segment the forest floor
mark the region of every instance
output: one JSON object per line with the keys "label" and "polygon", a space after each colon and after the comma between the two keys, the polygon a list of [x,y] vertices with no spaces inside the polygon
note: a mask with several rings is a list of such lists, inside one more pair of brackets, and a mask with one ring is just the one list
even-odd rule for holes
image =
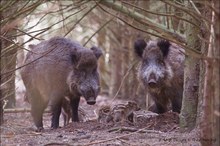
{"label": "forest floor", "polygon": [[[50,120],[51,116],[50,113],[44,113],[43,121],[44,123],[44,132],[37,132],[31,117],[30,112],[10,112],[4,113],[4,123],[1,127],[0,135],[1,137],[0,146],[12,146],[16,145],[23,146],[61,146],[59,145],[68,146],[86,146],[90,145],[95,146],[200,146],[199,137],[198,132],[195,130],[189,133],[181,133],[179,129],[179,118],[178,114],[170,112],[160,115],[156,118],[138,124],[125,122],[119,124],[109,123],[99,123],[97,120],[96,115],[94,111],[100,106],[107,103],[110,103],[110,100],[106,97],[100,97],[99,95],[96,105],[92,106],[86,104],[84,100],[80,101],[80,105],[88,115],[88,120],[86,122],[70,123],[64,127],[62,118],[60,118],[60,123],[61,127],[57,129],[50,129]],[[22,101],[18,101],[17,106],[19,108],[29,108],[30,105]]]}

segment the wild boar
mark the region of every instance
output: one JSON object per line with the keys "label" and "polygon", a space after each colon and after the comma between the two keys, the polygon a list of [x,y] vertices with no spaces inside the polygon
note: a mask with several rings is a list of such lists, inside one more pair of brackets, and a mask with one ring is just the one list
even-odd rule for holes
{"label": "wild boar", "polygon": [[62,99],[66,96],[70,98],[70,103],[72,110],[72,121],[79,121],[78,114],[78,108],[81,95],[85,98],[88,104],[92,105],[96,103],[96,98],[100,91],[99,74],[97,70],[97,62],[102,53],[101,49],[94,47],[89,49],[85,48],[78,43],[69,39],[61,37],[55,37],[48,40],[42,42],[36,45],[30,45],[31,51],[27,53],[24,63],[26,66],[21,69],[21,74],[24,84],[26,88],[26,94],[31,104],[31,113],[35,124],[39,131],[43,129],[43,124],[42,120],[43,112],[50,101],[52,114],[51,125],[52,128],[59,128],[59,119],[61,111]]}
{"label": "wild boar", "polygon": [[139,67],[138,76],[139,79],[143,84],[145,86],[148,93],[153,100],[155,104],[148,109],[152,111],[158,113],[163,113],[168,111],[168,107],[169,103],[170,103],[174,112],[180,113],[182,102],[183,85],[184,65],[184,61],[185,57],[184,53],[184,49],[183,49],[177,45],[166,40],[158,40],[150,41],[147,43],[142,39],[137,39],[134,44],[134,48],[137,55],[141,58],[141,62]]}

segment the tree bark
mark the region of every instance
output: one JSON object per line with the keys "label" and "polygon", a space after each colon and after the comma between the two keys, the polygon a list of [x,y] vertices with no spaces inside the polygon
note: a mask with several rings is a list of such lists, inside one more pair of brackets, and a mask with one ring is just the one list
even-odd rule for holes
{"label": "tree bark", "polygon": [[[0,87],[0,126],[3,124],[3,99],[2,92],[2,88]],[[2,41],[0,38],[0,57],[1,55],[2,45]],[[1,87],[2,83],[2,79],[1,78],[2,78],[1,74],[0,75],[0,85]],[[2,21],[2,13],[0,10],[0,21]],[[1,73],[1,58],[0,59],[0,73]],[[2,35],[1,30],[1,22],[0,25],[0,35]],[[0,6],[2,3],[2,1],[0,0]],[[0,134],[1,132],[1,127],[0,129]]]}
{"label": "tree bark", "polygon": [[[110,44],[109,59],[110,62],[109,62],[111,70],[110,81],[110,89],[109,93],[111,98],[115,97],[116,94],[119,89],[122,78],[121,71],[122,56],[121,49],[121,45],[117,45],[116,43],[112,43]],[[113,35],[112,38],[117,38],[117,39],[121,44],[121,31],[119,27],[117,27],[114,23],[113,25],[112,23],[111,28],[114,33],[115,34],[107,34],[109,35]],[[118,92],[118,96],[117,94],[116,98],[121,96],[120,92]],[[115,42],[112,40],[111,40],[111,41]]]}
{"label": "tree bark", "polygon": [[[215,97],[214,100],[215,100],[214,103],[214,138],[216,139],[216,143],[215,141],[214,146],[219,146],[220,144],[220,109],[220,74],[220,60],[214,60],[214,67],[213,71],[214,79],[214,85],[215,89],[214,96]],[[215,57],[220,58],[220,27],[219,29],[220,23],[220,4],[219,0],[214,0],[214,4],[215,8],[216,9],[218,13],[215,13],[216,17],[215,24],[214,23],[215,37],[215,47],[214,51]]]}
{"label": "tree bark", "polygon": [[[216,140],[216,141],[214,144],[214,146],[219,146],[220,144],[220,109],[220,74],[220,60],[214,60],[214,70],[213,70],[215,82],[214,83],[215,90],[214,95],[215,99],[214,97],[214,120],[215,124],[214,129],[214,136]],[[215,57],[220,58],[220,1],[218,0],[214,0],[214,6],[217,13],[215,13],[215,22],[214,26],[215,38],[215,44],[214,51]]]}
{"label": "tree bark", "polygon": [[[203,96],[201,99],[202,103],[200,105],[202,110],[201,116],[199,120],[199,127],[201,131],[201,144],[204,146],[210,145],[211,146],[219,146],[220,142],[219,140],[220,134],[219,128],[220,120],[220,104],[219,99],[220,95],[219,91],[220,87],[220,76],[219,78],[220,60],[219,62],[220,55],[219,51],[220,47],[219,48],[220,42],[219,43],[220,37],[220,31],[219,27],[220,23],[220,10],[219,1],[215,0],[214,0],[210,3],[215,9],[217,11],[211,11],[210,8],[205,8],[210,10],[211,16],[208,17],[213,19],[210,21],[214,24],[211,24],[210,31],[211,33],[208,39],[210,43],[207,50],[206,56],[212,59],[206,60],[205,61],[205,67],[204,65],[205,72],[204,77]],[[214,59],[214,58],[218,58],[218,59]]]}
{"label": "tree bark", "polygon": [[[122,68],[122,76],[124,77],[126,75],[129,68],[130,63],[129,52],[129,51],[131,47],[129,43],[127,42],[130,42],[131,34],[130,36],[131,31],[126,27],[128,26],[122,26],[123,30],[122,31],[121,37],[122,36],[122,65],[121,70]],[[129,81],[130,71],[129,74],[123,82],[121,94],[121,98],[124,99],[128,99],[130,95],[129,85]]]}
{"label": "tree bark", "polygon": [[109,90],[109,88],[108,82],[106,82],[105,78],[109,78],[106,76],[108,76],[108,72],[107,68],[109,67],[106,66],[105,59],[105,55],[107,50],[104,48],[104,44],[106,43],[106,30],[104,29],[98,33],[97,42],[98,40],[98,46],[99,46],[103,49],[105,49],[103,52],[103,57],[100,58],[99,63],[99,70],[103,72],[100,75],[100,81],[101,89],[101,93],[107,93],[105,92]]}
{"label": "tree bark", "polygon": [[[1,67],[1,73],[2,73],[8,72],[15,69],[16,67],[16,60],[17,48],[14,44],[10,43],[17,38],[15,38],[16,30],[14,29],[9,27],[2,35],[5,39],[2,39],[2,44]],[[2,75],[1,79],[2,79],[3,86],[2,87],[2,94],[3,98],[8,102],[5,103],[7,103],[5,108],[11,108],[15,107],[15,71]],[[2,19],[5,20],[10,18],[10,21],[7,22],[6,25],[11,25],[11,23],[18,23],[12,19],[15,12],[17,11],[18,5],[12,5],[10,9],[10,11],[7,9],[2,12]],[[2,1],[3,6],[5,4],[3,3],[8,3],[8,1]],[[16,27],[16,24],[15,25],[14,27]]]}
{"label": "tree bark", "polygon": [[[200,62],[198,58],[195,58],[189,55],[186,55],[185,61],[184,76],[184,89],[183,94],[182,107],[180,117],[180,124],[182,131],[190,131],[194,128],[196,124],[197,110],[198,99],[199,87],[199,74],[200,70],[199,67],[199,62]],[[188,24],[186,29],[186,33],[187,43],[188,47],[194,48],[195,50],[200,51],[201,49],[201,43],[198,37],[196,36],[201,33],[200,32],[196,27],[189,24]],[[200,22],[196,20],[189,16],[189,20],[200,26]]]}

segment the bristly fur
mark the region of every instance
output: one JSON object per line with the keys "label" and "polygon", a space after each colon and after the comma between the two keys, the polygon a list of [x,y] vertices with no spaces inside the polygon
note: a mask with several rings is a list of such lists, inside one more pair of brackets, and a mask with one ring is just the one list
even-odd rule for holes
{"label": "bristly fur", "polygon": [[[169,111],[169,104],[171,104],[173,111],[180,113],[182,102],[183,83],[184,67],[184,61],[185,57],[183,53],[185,51],[177,45],[170,42],[166,40],[151,40],[147,42],[147,46],[143,50],[141,58],[142,58],[141,64],[139,66],[139,70],[138,77],[140,81],[147,91],[149,96],[153,99],[154,103],[148,110],[158,113],[163,113]],[[148,84],[153,82],[152,81],[156,84],[152,87]]]}
{"label": "bristly fur", "polygon": [[101,54],[101,50],[97,47],[93,47],[92,49],[88,49],[84,47],[78,43],[69,39],[61,37],[56,37],[46,40],[36,45],[30,45],[32,52],[28,52],[25,59],[24,64],[31,62],[34,62],[27,66],[26,66],[21,69],[21,76],[23,81],[26,88],[26,94],[31,104],[31,113],[36,127],[39,132],[43,129],[43,124],[42,120],[43,116],[43,112],[49,103],[51,106],[51,110],[52,114],[51,125],[52,128],[59,128],[59,121],[60,111],[62,104],[63,98],[67,96],[70,100],[70,104],[72,111],[72,121],[76,122],[79,121],[78,110],[81,95],[83,96],[89,105],[95,104],[96,97],[98,96],[100,89],[99,74],[97,68],[98,63],[97,61]]}
{"label": "bristly fur", "polygon": [[147,44],[143,39],[139,39],[135,41],[134,45],[135,53],[140,57],[142,57],[143,52],[145,48],[147,45]]}
{"label": "bristly fur", "polygon": [[168,40],[159,40],[157,43],[158,46],[162,52],[164,57],[168,57],[167,56],[169,52],[169,48],[171,44],[170,43]]}

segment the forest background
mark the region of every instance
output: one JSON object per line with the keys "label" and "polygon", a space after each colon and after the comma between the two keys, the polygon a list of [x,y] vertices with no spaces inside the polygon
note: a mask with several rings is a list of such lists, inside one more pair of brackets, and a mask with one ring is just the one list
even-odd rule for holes
{"label": "forest background", "polygon": [[[183,105],[180,116],[180,124],[183,131],[189,131],[197,127],[201,130],[201,137],[208,139],[216,139],[219,135],[219,126],[220,108],[219,99],[220,95],[219,91],[220,87],[219,72],[220,46],[219,29],[220,23],[219,0],[119,0],[59,0],[53,1],[39,0],[29,1],[21,0],[17,1],[11,0],[0,0],[0,26],[1,30],[0,35],[0,56],[1,72],[0,81],[1,85],[0,92],[0,122],[2,125],[4,116],[3,109],[12,108],[16,108],[16,99],[25,92],[18,70],[24,66],[22,63],[28,50],[29,52],[28,44],[35,44],[48,39],[54,36],[63,36],[78,41],[85,47],[90,47],[96,45],[102,48],[103,56],[100,60],[99,65],[99,70],[101,73],[101,94],[106,94],[109,98],[128,99],[132,99],[138,102],[142,108],[147,108],[151,102],[137,78],[137,71],[139,59],[134,53],[133,48],[133,44],[136,39],[141,37],[147,40],[160,38],[164,38],[177,44],[185,49],[186,53],[184,81]],[[216,142],[208,141],[211,144],[219,143],[219,138]],[[203,145],[207,145],[207,141],[203,140]]]}

